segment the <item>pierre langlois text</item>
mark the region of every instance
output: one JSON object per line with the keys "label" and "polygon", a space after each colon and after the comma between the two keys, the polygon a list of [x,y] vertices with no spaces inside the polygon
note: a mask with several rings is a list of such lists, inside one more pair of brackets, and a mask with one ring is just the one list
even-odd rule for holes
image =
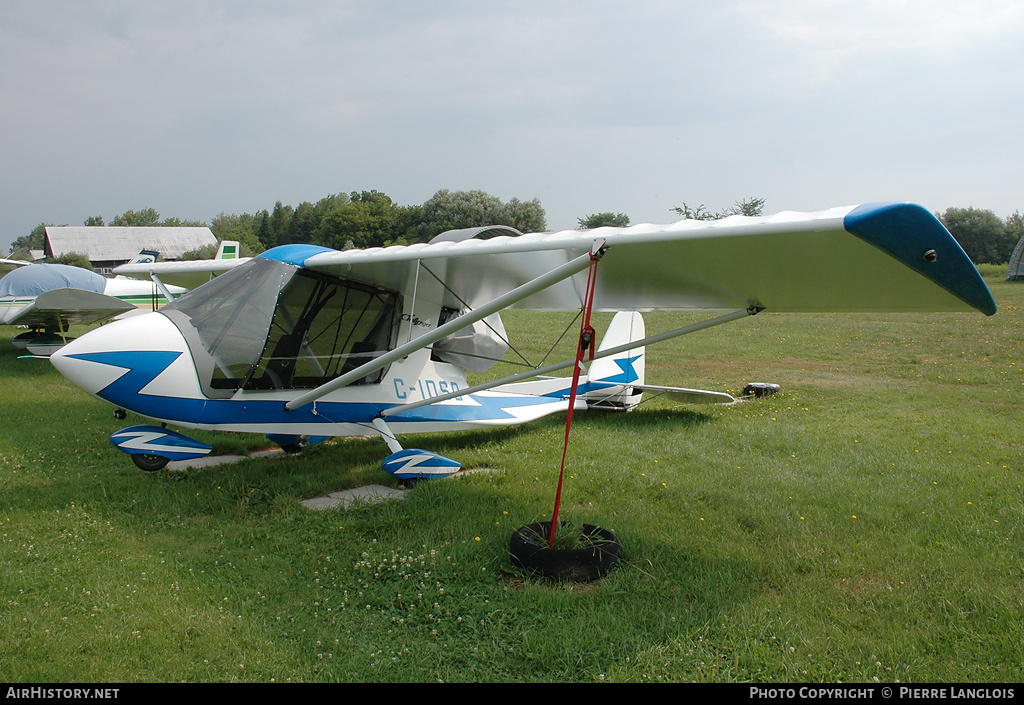
{"label": "pierre langlois text", "polygon": [[768,688],[752,686],[749,690],[749,698],[754,699],[808,699],[812,700],[847,699],[872,699],[878,694],[880,699],[998,699],[1011,700],[1015,698],[1014,688],[986,686],[978,687],[956,686],[930,687],[916,686],[844,686],[840,687],[816,686],[805,686],[797,688],[783,687]]}

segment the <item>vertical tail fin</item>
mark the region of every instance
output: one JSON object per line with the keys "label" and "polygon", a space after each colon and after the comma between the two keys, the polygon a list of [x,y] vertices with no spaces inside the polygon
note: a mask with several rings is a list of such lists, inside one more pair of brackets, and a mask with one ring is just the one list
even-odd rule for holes
{"label": "vertical tail fin", "polygon": [[[644,385],[645,352],[642,346],[593,361],[588,372],[588,390],[584,397],[591,408],[629,409],[640,402],[643,391],[634,389],[632,385]],[[598,349],[599,353],[645,338],[645,326],[641,313],[634,311],[620,311],[613,318]]]}
{"label": "vertical tail fin", "polygon": [[220,243],[215,259],[221,260],[236,259],[239,257],[239,242],[223,240]]}
{"label": "vertical tail fin", "polygon": [[139,263],[142,264],[155,263],[158,257],[158,251],[143,249],[133,259],[129,261],[129,264],[135,264]]}

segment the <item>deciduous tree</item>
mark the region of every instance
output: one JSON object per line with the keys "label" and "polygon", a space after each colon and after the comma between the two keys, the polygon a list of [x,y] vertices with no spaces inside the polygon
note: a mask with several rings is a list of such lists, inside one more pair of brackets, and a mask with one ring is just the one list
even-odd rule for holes
{"label": "deciduous tree", "polygon": [[1007,229],[1001,219],[993,211],[974,207],[960,208],[951,207],[941,214],[936,214],[941,221],[957,241],[971,260],[976,264],[985,263],[999,264],[1008,262],[1016,242],[1012,235],[1007,233]]}
{"label": "deciduous tree", "polygon": [[630,219],[628,215],[621,213],[604,212],[586,216],[578,219],[578,229],[584,230],[607,226],[616,227],[624,227],[629,225]]}
{"label": "deciduous tree", "polygon": [[374,190],[351,193],[347,203],[336,202],[322,218],[313,234],[313,243],[337,249],[377,247],[393,244],[400,238],[406,239],[413,227],[413,221],[418,209],[399,206],[386,194]]}
{"label": "deciduous tree", "polygon": [[48,259],[48,263],[68,265],[78,267],[92,271],[93,267],[86,255],[76,252],[67,252],[57,257]]}
{"label": "deciduous tree", "polygon": [[419,227],[420,240],[426,241],[447,230],[492,225],[507,225],[524,232],[539,232],[546,228],[545,214],[538,199],[523,201],[513,198],[507,205],[496,197],[479,190],[463,191],[453,191],[442,189],[435,193],[421,208]]}
{"label": "deciduous tree", "polygon": [[702,204],[695,207],[691,207],[685,203],[680,207],[674,207],[672,210],[687,219],[698,220],[717,220],[734,215],[755,216],[762,215],[765,198],[751,197],[737,202],[730,208],[717,212],[711,212]]}
{"label": "deciduous tree", "polygon": [[160,214],[153,208],[146,208],[138,211],[129,210],[122,214],[114,217],[111,222],[111,226],[149,227],[159,225],[160,219]]}

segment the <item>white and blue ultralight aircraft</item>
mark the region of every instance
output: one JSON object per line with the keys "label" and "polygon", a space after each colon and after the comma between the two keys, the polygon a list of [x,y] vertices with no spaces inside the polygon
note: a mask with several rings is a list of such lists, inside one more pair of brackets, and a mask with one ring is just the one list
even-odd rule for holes
{"label": "white and blue ultralight aircraft", "polygon": [[[997,311],[991,294],[962,249],[933,215],[915,204],[889,203],[759,217],[734,216],[720,220],[526,234],[501,226],[449,231],[424,244],[341,251],[308,245],[284,245],[245,260],[123,266],[117,273],[155,277],[168,284],[223,272],[158,311],[101,326],[54,353],[50,359],[63,374],[88,393],[162,424],[133,426],[114,433],[110,440],[145,470],[158,470],[169,461],[205,456],[211,448],[166,426],[263,433],[290,451],[329,437],[378,434],[391,449],[383,467],[401,480],[455,473],[460,463],[427,451],[401,448],[400,435],[518,424],[572,408],[630,409],[646,393],[665,394],[686,403],[730,403],[731,394],[645,384],[644,346],[761,312]],[[579,358],[537,367],[491,382],[469,385],[466,371],[484,371],[509,349],[499,313],[509,307],[556,311],[617,311],[598,348],[589,350],[589,367]],[[640,310],[702,310],[710,313],[704,322],[648,335]],[[548,375],[560,369],[583,367],[577,382]]]}

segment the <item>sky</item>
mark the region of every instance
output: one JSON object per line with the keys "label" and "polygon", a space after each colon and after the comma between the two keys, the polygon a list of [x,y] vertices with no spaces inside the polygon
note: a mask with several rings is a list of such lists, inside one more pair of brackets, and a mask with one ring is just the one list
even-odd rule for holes
{"label": "sky", "polygon": [[765,198],[765,214],[882,201],[912,201],[938,213],[949,207],[984,207],[1003,217],[1024,208],[1024,4],[1017,0],[779,0],[701,1],[367,0],[117,2],[104,0],[5,0],[0,5],[0,250],[41,223],[79,225],[92,215],[109,220],[126,211],[153,207],[163,216],[207,222],[220,213],[251,213],[353,191],[380,190],[402,205],[420,205],[440,189],[484,191],[505,201],[540,199],[550,229],[575,228],[582,217],[601,212],[625,213],[634,222],[670,223],[683,203],[718,211],[749,197]]}

